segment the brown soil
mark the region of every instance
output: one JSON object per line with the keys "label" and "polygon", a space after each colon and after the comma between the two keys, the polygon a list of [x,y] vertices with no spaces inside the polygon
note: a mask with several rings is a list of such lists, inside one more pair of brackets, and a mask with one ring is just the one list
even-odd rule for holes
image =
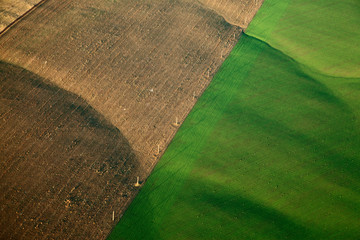
{"label": "brown soil", "polygon": [[[128,142],[124,148],[131,146],[139,164],[138,173],[132,172],[132,176],[139,174],[142,180],[148,176],[181,124],[241,35],[241,28],[230,24],[214,11],[196,1],[188,0],[140,0],[105,1],[91,0],[78,1],[74,0],[48,0],[0,36],[0,59],[22,67],[48,80],[61,88],[80,96],[122,133]],[[114,205],[101,204],[100,200],[93,205],[88,215],[71,215],[82,208],[67,202],[73,209],[63,208],[65,212],[58,214],[52,199],[69,195],[76,184],[70,186],[66,177],[61,179],[51,171],[64,171],[74,173],[73,178],[79,178],[78,183],[93,184],[86,189],[89,198],[97,198],[98,188],[115,186],[88,180],[75,165],[71,168],[67,164],[71,162],[70,157],[61,153],[70,143],[59,143],[54,150],[43,142],[36,147],[27,147],[27,133],[18,135],[6,145],[0,167],[6,170],[14,161],[7,154],[21,152],[32,154],[38,150],[41,154],[35,154],[39,158],[52,159],[55,152],[58,157],[57,164],[50,165],[40,164],[42,171],[25,167],[30,158],[26,155],[21,159],[23,168],[18,170],[14,167],[2,173],[6,179],[2,183],[3,189],[0,204],[6,217],[0,220],[3,227],[8,222],[6,233],[18,237],[23,230],[27,239],[53,237],[87,239],[103,239],[116,222],[109,222],[111,209],[116,209],[117,216],[122,215],[127,203],[120,190],[107,198]],[[92,136],[81,127],[82,137],[90,140],[82,147],[82,160],[86,163],[92,160],[101,164],[109,153],[107,149],[121,141],[107,136],[105,131],[96,133],[105,138]],[[56,129],[57,124],[51,122],[54,113],[45,116],[41,106],[46,103],[61,104],[64,98],[57,91],[50,95],[43,94],[37,101],[41,102],[29,112],[23,111],[32,118],[32,112],[38,112],[40,120],[48,122],[50,128]],[[5,136],[9,133],[22,131],[30,127],[27,119],[20,124],[13,120],[28,105],[19,105],[17,110],[6,100],[2,100],[6,115],[14,116],[6,122],[13,122],[0,132]],[[253,10],[244,10],[243,19],[253,17]],[[40,186],[33,198],[27,196],[34,188],[29,186]],[[14,203],[11,208],[4,207],[9,195]],[[98,211],[97,220],[87,218],[92,211]],[[14,81],[9,81],[4,89],[16,88]],[[249,9],[255,6],[252,2],[239,0],[238,3],[247,3]],[[80,116],[71,115],[72,121],[82,121]],[[12,190],[10,186],[20,186],[24,184],[22,190]],[[38,179],[49,177],[49,182],[34,180],[33,175]],[[15,211],[22,215],[15,220],[11,220]],[[60,190],[47,194],[55,184]],[[68,114],[69,109],[61,108],[61,114]],[[58,225],[65,216],[69,216],[63,225]],[[45,216],[30,221],[31,216]],[[47,220],[48,226],[38,230]],[[95,221],[94,226],[90,228],[89,221]],[[28,94],[32,97],[35,93],[32,89]],[[108,176],[115,178],[116,174],[112,172]],[[160,145],[160,154],[156,154]],[[177,117],[179,124],[174,124]],[[120,133],[118,139],[123,139]],[[77,139],[71,135],[70,139]]]}
{"label": "brown soil", "polygon": [[[95,239],[103,238],[112,226],[112,211],[120,212],[130,197],[133,190],[137,160],[129,144],[123,135],[83,100],[79,97],[56,87],[45,83],[42,78],[23,69],[0,62],[0,124],[1,128],[0,137],[0,216],[0,239],[21,239],[58,238],[79,237],[84,240],[91,236]],[[93,225],[102,227],[94,229]]]}
{"label": "brown soil", "polygon": [[246,0],[242,1],[236,0],[197,0],[200,2],[206,7],[215,11],[220,15],[224,17],[229,23],[243,28],[244,30],[248,26],[250,22],[262,4],[264,0]]}
{"label": "brown soil", "polygon": [[223,18],[191,1],[131,1],[99,1],[95,0],[79,1],[72,0],[62,1],[49,0],[0,37],[0,55],[3,60],[23,67],[51,81],[62,88],[79,95],[114,124],[127,138],[139,157],[140,162],[144,163],[144,175],[148,174],[156,161],[152,157],[156,151],[158,143],[164,149],[176,131],[171,125],[177,117],[182,122],[212,77],[234,45],[240,34],[241,29],[228,24]]}
{"label": "brown soil", "polygon": [[30,9],[36,4],[42,0],[0,0],[0,32],[3,30],[14,21],[25,13]]}

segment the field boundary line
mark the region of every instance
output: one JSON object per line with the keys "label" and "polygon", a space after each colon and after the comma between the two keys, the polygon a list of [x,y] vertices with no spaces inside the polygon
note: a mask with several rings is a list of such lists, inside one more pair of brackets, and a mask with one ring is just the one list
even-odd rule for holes
{"label": "field boundary line", "polygon": [[41,0],[40,2],[36,4],[28,10],[23,14],[21,15],[8,25],[1,31],[0,32],[0,38],[10,29],[14,26],[24,18],[39,7],[43,5],[44,3],[48,1],[49,0]]}

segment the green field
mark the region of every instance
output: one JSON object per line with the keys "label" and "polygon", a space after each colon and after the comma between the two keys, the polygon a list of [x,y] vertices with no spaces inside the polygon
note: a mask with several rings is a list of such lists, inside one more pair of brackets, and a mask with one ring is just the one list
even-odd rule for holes
{"label": "green field", "polygon": [[360,68],[359,36],[360,1],[334,1],[266,0],[247,31],[242,37],[186,120],[142,189],[108,239],[320,239],[360,239]]}

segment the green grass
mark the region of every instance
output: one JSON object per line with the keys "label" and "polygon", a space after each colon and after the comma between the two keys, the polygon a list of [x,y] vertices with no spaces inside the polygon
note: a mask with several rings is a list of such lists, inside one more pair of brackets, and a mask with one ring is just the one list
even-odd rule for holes
{"label": "green grass", "polygon": [[[266,16],[257,16],[254,23],[253,22],[247,32],[263,40],[266,38],[266,42],[272,46],[295,58],[298,61],[326,75],[342,77],[360,77],[360,49],[359,45],[360,33],[359,29],[360,23],[360,1],[356,0],[293,0],[288,6],[284,15],[280,20],[274,30],[268,38],[265,33],[269,19],[273,19],[272,15]],[[278,1],[269,1],[270,4]]]}
{"label": "green grass", "polygon": [[[108,239],[360,239],[360,114],[360,83],[357,67],[350,65],[359,58],[359,47],[349,42],[352,38],[350,30],[346,34],[351,35],[348,41],[339,31],[327,32],[327,37],[320,31],[337,20],[325,21],[332,16],[346,22],[345,17],[359,22],[359,15],[354,11],[338,13],[339,9],[349,9],[358,4],[354,1],[285,1],[267,0],[255,18],[245,35],[240,40],[188,117],[144,186]],[[337,41],[353,47],[354,51],[339,51],[333,43]],[[336,70],[328,67],[336,62],[344,64],[346,70],[340,66]],[[302,25],[300,33],[296,25],[309,21],[309,29]],[[316,32],[324,38],[304,38]],[[354,28],[354,36],[359,35],[359,28]],[[306,11],[324,9],[311,14]]]}

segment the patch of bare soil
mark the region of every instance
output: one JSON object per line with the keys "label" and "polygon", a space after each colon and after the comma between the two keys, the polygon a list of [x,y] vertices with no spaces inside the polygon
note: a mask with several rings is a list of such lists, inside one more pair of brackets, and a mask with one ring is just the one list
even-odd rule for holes
{"label": "patch of bare soil", "polygon": [[116,211],[116,220],[120,219],[119,214],[129,201],[135,190],[133,186],[137,163],[136,157],[125,137],[81,98],[52,85],[46,84],[42,78],[23,69],[1,62],[0,67],[0,217],[0,239],[65,239],[69,238],[88,239],[103,239],[113,226],[112,211]]}
{"label": "patch of bare soil", "polygon": [[62,88],[79,95],[114,124],[128,139],[144,165],[144,176],[148,174],[156,161],[152,157],[157,150],[158,144],[164,150],[178,128],[172,126],[177,116],[180,123],[182,122],[217,70],[238,39],[241,32],[240,28],[228,24],[223,18],[212,11],[206,10],[199,4],[191,0],[174,1],[162,0],[154,2],[150,0],[138,1],[101,1],[93,0],[79,1],[71,0],[61,1],[49,0],[0,37],[0,55],[3,60],[23,67],[51,81]]}
{"label": "patch of bare soil", "polygon": [[36,4],[40,2],[42,0],[0,0],[0,32],[3,30],[14,21],[25,13],[29,10]]}
{"label": "patch of bare soil", "polygon": [[[240,27],[231,25],[213,10],[196,1],[190,0],[140,0],[105,1],[91,0],[48,0],[10,28],[0,36],[0,59],[22,67],[50,81],[57,86],[81,97],[102,115],[123,134],[132,148],[139,163],[139,174],[142,180],[148,176],[183,121],[211,80],[213,76],[238,40],[242,31]],[[109,215],[104,214],[101,222],[91,227],[78,229],[70,225],[86,221],[81,217],[67,220],[69,225],[58,228],[43,228],[43,238],[55,234],[63,234],[61,238],[72,238],[87,235],[86,239],[100,239],[104,237],[103,231],[107,231]],[[24,225],[21,219],[10,224],[8,228],[13,230],[14,234],[24,227],[29,234],[33,229],[30,225]],[[88,147],[101,152],[103,148],[94,140]],[[241,18],[250,18],[253,14],[253,10],[244,10]],[[24,177],[32,184],[30,176],[35,173],[31,170],[24,172]],[[248,3],[248,8],[254,8],[253,1],[238,0],[239,3]],[[126,205],[121,200],[116,208],[121,208],[120,215],[125,209]],[[11,131],[19,131],[25,126],[14,124]],[[3,173],[6,177],[16,173],[16,168]],[[38,205],[41,198],[33,198],[29,204]],[[57,101],[63,101],[56,91],[49,101],[56,96]],[[98,202],[94,209],[104,209],[103,205]],[[13,192],[21,203],[21,193]],[[5,164],[12,161],[8,157],[4,157]],[[14,142],[7,145],[8,152],[13,152],[10,147]],[[46,147],[42,147],[45,155],[49,153]],[[68,185],[61,181],[61,188]],[[89,154],[82,158],[87,162]],[[45,221],[46,217],[34,222]],[[7,134],[2,129],[0,134]],[[100,156],[96,161],[102,161]],[[69,161],[66,157],[63,162]],[[6,181],[11,181],[9,176]],[[83,182],[89,181],[84,178]]]}
{"label": "patch of bare soil", "polygon": [[213,10],[226,19],[229,23],[240,27],[246,29],[249,24],[259,8],[262,4],[264,0],[246,0],[242,1],[234,0],[197,0],[201,3],[206,7]]}

